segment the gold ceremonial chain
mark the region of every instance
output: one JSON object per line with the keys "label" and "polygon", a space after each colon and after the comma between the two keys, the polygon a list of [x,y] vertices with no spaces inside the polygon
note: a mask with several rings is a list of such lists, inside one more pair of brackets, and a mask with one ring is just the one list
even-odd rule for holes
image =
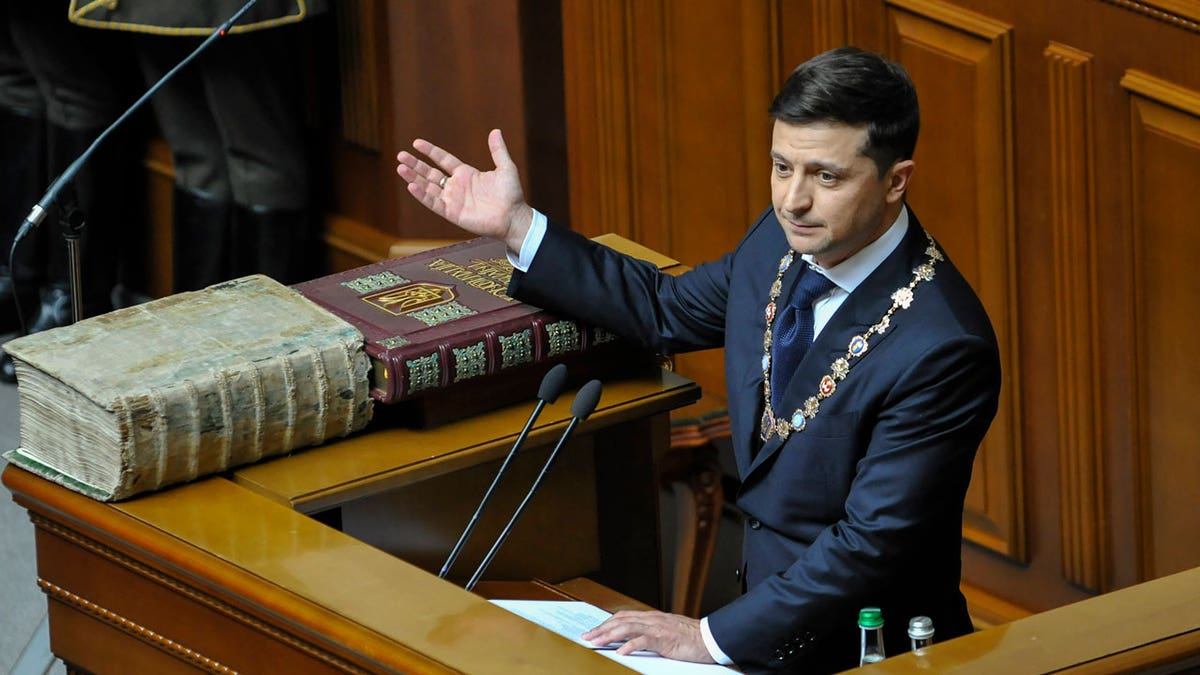
{"label": "gold ceremonial chain", "polygon": [[935,273],[934,264],[945,259],[932,237],[926,232],[929,245],[925,252],[929,260],[913,270],[914,277],[909,284],[896,290],[891,296],[893,304],[876,324],[872,325],[865,334],[852,336],[846,355],[834,361],[830,367],[830,373],[821,378],[817,394],[806,399],[803,406],[797,409],[787,418],[780,418],[771,407],[771,352],[773,325],[776,315],[776,302],[781,292],[782,278],[794,259],[794,250],[789,250],[780,261],[777,277],[771,287],[767,304],[765,308],[766,326],[763,340],[764,354],[762,362],[763,378],[764,410],[761,423],[760,437],[765,442],[777,433],[784,441],[793,432],[800,432],[805,428],[807,421],[818,414],[821,401],[832,396],[836,390],[838,383],[846,377],[851,367],[851,361],[867,353],[870,338],[886,331],[890,325],[892,316],[900,309],[908,309],[914,298],[913,290],[920,282],[931,280]]}

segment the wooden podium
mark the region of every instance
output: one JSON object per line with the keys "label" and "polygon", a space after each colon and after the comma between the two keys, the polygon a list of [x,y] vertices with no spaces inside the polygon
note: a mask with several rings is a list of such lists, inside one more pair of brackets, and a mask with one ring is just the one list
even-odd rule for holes
{"label": "wooden podium", "polygon": [[[607,659],[529,623],[432,574],[441,563],[528,416],[533,404],[513,406],[429,430],[383,429],[114,505],[96,502],[9,465],[2,479],[35,524],[39,583],[48,598],[52,650],[73,672],[108,673],[391,673],[598,673],[627,671]],[[669,442],[668,412],[700,397],[696,384],[660,368],[608,383],[595,413],[578,426],[538,494],[477,590],[495,594],[576,597],[609,609],[662,604],[657,465]],[[510,476],[451,576],[468,577],[568,423],[572,391],[544,410]]]}

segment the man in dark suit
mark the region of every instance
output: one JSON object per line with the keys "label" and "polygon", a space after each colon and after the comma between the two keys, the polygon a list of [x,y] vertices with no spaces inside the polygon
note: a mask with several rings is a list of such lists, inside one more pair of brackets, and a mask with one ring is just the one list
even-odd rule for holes
{"label": "man in dark suit", "polygon": [[700,620],[657,612],[621,612],[583,637],[597,643],[627,639],[621,650],[650,649],[672,658],[806,673],[835,671],[858,665],[857,609],[867,605],[883,608],[887,653],[906,650],[906,621],[917,614],[931,617],[941,640],[971,631],[960,582],[961,517],[975,452],[995,413],[1000,385],[999,349],[989,321],[976,295],[905,204],[919,122],[915,90],[902,67],[875,54],[845,47],[817,56],[794,71],[772,104],[772,206],[759,217],[733,252],[675,278],[597,245],[551,222],[524,204],[517,173],[497,130],[488,138],[496,169],[483,174],[425,140],[413,144],[429,161],[402,151],[397,171],[419,201],[464,229],[506,241],[517,268],[509,292],[521,300],[579,316],[667,353],[723,346],[734,449],[742,485],[736,501],[746,514],[744,595]]}

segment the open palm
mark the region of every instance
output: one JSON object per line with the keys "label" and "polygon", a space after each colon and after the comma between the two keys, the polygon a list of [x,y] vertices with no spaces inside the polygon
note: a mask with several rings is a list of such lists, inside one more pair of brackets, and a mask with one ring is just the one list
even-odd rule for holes
{"label": "open palm", "polygon": [[408,184],[408,191],[426,207],[456,225],[472,233],[505,241],[511,249],[518,251],[531,217],[530,207],[525,203],[518,170],[512,160],[499,130],[489,133],[488,142],[495,168],[489,171],[480,171],[439,147],[422,139],[415,140],[412,147],[429,161],[406,151],[399,152],[397,172]]}

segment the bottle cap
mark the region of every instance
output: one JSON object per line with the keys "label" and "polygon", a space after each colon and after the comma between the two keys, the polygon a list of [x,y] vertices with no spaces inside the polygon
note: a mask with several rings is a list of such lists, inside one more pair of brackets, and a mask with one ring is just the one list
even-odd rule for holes
{"label": "bottle cap", "polygon": [[858,623],[861,628],[878,628],[883,626],[884,622],[881,609],[876,607],[868,607],[860,610],[858,619]]}
{"label": "bottle cap", "polygon": [[913,639],[927,639],[932,637],[934,633],[933,621],[929,617],[923,616],[919,616],[910,619],[908,630],[909,637]]}

